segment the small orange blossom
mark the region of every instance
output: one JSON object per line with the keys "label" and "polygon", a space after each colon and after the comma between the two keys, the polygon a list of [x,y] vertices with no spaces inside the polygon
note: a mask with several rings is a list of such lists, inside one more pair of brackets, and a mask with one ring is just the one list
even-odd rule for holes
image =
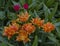
{"label": "small orange blossom", "polygon": [[20,14],[22,15],[17,15],[19,16],[19,20],[22,22],[26,22],[29,18],[30,15],[26,12],[24,13]]}
{"label": "small orange blossom", "polygon": [[30,41],[30,38],[29,40],[28,35],[26,31],[24,30],[20,30],[18,35],[16,41],[22,41],[26,43],[26,42]]}
{"label": "small orange blossom", "polygon": [[20,26],[16,23],[13,24],[8,26],[9,27],[4,27],[4,31],[3,35],[5,36],[9,36],[8,37],[9,40],[16,32],[17,30],[18,32],[19,27]]}
{"label": "small orange blossom", "polygon": [[33,23],[26,23],[28,24],[24,24],[22,27],[23,30],[27,31],[28,34],[30,34],[34,32],[35,30],[35,26],[31,24]]}
{"label": "small orange blossom", "polygon": [[51,23],[49,22],[43,25],[44,32],[45,31],[46,32],[50,32],[55,29],[55,26]]}
{"label": "small orange blossom", "polygon": [[37,18],[33,18],[31,22],[36,25],[40,27],[44,24],[44,20],[39,19],[41,18],[35,17]]}

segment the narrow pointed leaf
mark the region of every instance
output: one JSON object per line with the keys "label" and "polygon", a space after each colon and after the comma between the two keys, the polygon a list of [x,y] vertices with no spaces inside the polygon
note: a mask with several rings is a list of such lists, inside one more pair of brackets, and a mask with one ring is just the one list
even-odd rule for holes
{"label": "narrow pointed leaf", "polygon": [[32,46],[38,46],[38,37],[36,35],[33,43]]}

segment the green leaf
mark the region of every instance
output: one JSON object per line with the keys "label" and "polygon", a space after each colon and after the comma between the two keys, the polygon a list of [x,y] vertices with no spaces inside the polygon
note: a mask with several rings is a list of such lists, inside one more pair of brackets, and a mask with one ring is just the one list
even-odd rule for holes
{"label": "green leaf", "polygon": [[43,3],[44,7],[43,8],[45,16],[45,21],[47,22],[49,18],[48,18],[50,13],[51,13],[49,8],[44,4]]}
{"label": "green leaf", "polygon": [[60,39],[60,27],[56,27],[56,32],[57,30],[56,34]]}
{"label": "green leaf", "polygon": [[1,35],[0,37],[0,41],[3,41],[3,39]]}
{"label": "green leaf", "polygon": [[33,3],[29,5],[29,9],[35,6],[36,2],[33,2]]}
{"label": "green leaf", "polygon": [[5,1],[4,0],[0,0],[0,7],[3,7],[5,5]]}
{"label": "green leaf", "polygon": [[55,23],[55,26],[60,26],[60,22],[56,22],[58,23]]}
{"label": "green leaf", "polygon": [[36,11],[34,9],[34,13],[36,17],[39,17]]}
{"label": "green leaf", "polygon": [[0,18],[2,21],[5,17],[5,12],[1,11],[0,12]]}
{"label": "green leaf", "polygon": [[49,16],[49,17],[51,20],[54,16],[56,12],[58,7],[58,3],[55,3],[55,7],[54,8]]}
{"label": "green leaf", "polygon": [[38,36],[35,36],[34,42],[33,42],[32,46],[38,46]]}
{"label": "green leaf", "polygon": [[7,44],[3,42],[2,42],[0,46],[7,46]]}
{"label": "green leaf", "polygon": [[52,41],[58,45],[59,45],[59,41],[57,40],[55,35],[53,33],[49,33],[49,34],[48,38]]}
{"label": "green leaf", "polygon": [[41,3],[39,4],[38,9],[41,9],[43,6],[43,2],[39,2]]}
{"label": "green leaf", "polygon": [[[4,45],[7,46],[8,44],[9,46],[15,46],[6,41],[2,36],[0,36],[0,40],[2,43],[1,45],[4,46]],[[6,44],[6,45],[5,44]]]}
{"label": "green leaf", "polygon": [[17,15],[14,13],[12,13],[8,12],[10,13],[6,16],[10,19],[13,20],[17,18]]}
{"label": "green leaf", "polygon": [[23,5],[25,4],[25,0],[19,0],[19,2],[22,6]]}
{"label": "green leaf", "polygon": [[30,4],[32,3],[32,0],[27,0],[29,5]]}
{"label": "green leaf", "polygon": [[[12,0],[11,0],[14,5],[17,4],[18,4],[18,3]],[[8,4],[9,4],[9,3],[8,2]]]}
{"label": "green leaf", "polygon": [[32,0],[32,2],[36,2],[38,0]]}
{"label": "green leaf", "polygon": [[48,7],[52,5],[53,4],[55,0],[48,0],[46,4]]}

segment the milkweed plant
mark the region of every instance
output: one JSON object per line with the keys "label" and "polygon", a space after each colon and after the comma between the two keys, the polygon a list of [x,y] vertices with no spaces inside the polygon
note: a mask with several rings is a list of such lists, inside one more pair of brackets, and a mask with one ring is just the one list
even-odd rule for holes
{"label": "milkweed plant", "polygon": [[60,46],[60,0],[0,0],[0,46]]}

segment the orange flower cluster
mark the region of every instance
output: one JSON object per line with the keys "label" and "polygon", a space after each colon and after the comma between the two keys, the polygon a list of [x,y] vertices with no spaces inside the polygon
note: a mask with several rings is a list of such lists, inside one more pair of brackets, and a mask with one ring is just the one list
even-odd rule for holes
{"label": "orange flower cluster", "polygon": [[23,13],[20,15],[18,15],[19,19],[19,21],[24,22],[26,22],[29,18],[30,15],[26,12],[24,13]]}
{"label": "orange flower cluster", "polygon": [[17,32],[19,28],[19,24],[15,23],[10,25],[9,26],[4,28],[4,33],[3,34],[4,36],[8,36],[8,40],[9,39]]}
{"label": "orange flower cluster", "polygon": [[[27,22],[29,18],[29,14],[27,12],[23,13],[22,12],[21,17],[19,14],[17,20],[12,21],[12,22],[9,26],[4,28],[4,32],[3,35],[8,37],[9,40],[13,35],[17,33],[19,35],[16,37],[16,41],[22,41],[26,43],[27,42],[31,40],[27,37],[32,33],[35,32],[36,26],[35,25],[37,25],[39,27],[43,28],[45,32],[50,32],[55,29],[55,27],[52,23],[48,22],[49,23],[44,24],[44,20],[40,20],[42,19],[37,17],[35,18],[34,18],[31,20],[30,21],[28,24]],[[17,21],[20,22],[25,22],[22,24],[18,24]]]}
{"label": "orange flower cluster", "polygon": [[41,20],[41,19],[37,17],[32,19],[32,23],[40,27],[44,24],[44,20]]}
{"label": "orange flower cluster", "polygon": [[45,31],[46,32],[50,32],[55,29],[55,26],[51,23],[49,22],[43,25],[44,32]]}
{"label": "orange flower cluster", "polygon": [[28,24],[23,24],[18,34],[20,35],[18,35],[16,40],[19,41],[24,41],[25,43],[31,40],[28,38],[28,34],[29,35],[35,31],[35,26],[31,24],[33,23],[26,23]]}

